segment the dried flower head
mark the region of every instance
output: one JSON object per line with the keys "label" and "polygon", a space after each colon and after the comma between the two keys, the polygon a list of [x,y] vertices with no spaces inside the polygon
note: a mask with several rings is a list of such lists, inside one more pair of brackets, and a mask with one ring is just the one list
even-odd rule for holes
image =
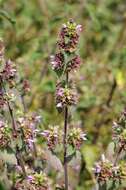
{"label": "dried flower head", "polygon": [[52,150],[56,147],[57,143],[58,145],[61,140],[61,132],[59,128],[59,126],[49,126],[49,129],[42,132],[41,135],[46,138],[47,144],[49,149]]}
{"label": "dried flower head", "polygon": [[99,162],[95,164],[95,168],[93,169],[94,171],[95,176],[98,182],[102,184],[107,181],[112,179],[114,181],[120,180],[122,179],[126,179],[126,165],[122,163],[118,164],[120,165],[115,166],[113,163],[106,159],[104,155],[103,154],[100,162],[99,160]]}
{"label": "dried flower head", "polygon": [[16,190],[36,190],[34,189],[39,190],[49,190],[50,188],[49,181],[45,173],[41,172],[39,173],[34,173],[30,175],[27,176],[27,178],[21,181],[21,180],[16,182],[15,187]]}
{"label": "dried flower head", "polygon": [[26,93],[30,92],[30,84],[28,80],[24,79],[23,82],[22,88],[23,92],[23,94],[28,94]]}
{"label": "dried flower head", "polygon": [[15,83],[15,80],[14,82],[16,75],[16,67],[15,62],[14,64],[11,60],[7,60],[5,63],[3,70],[1,73],[2,78],[3,82],[6,81],[9,83],[10,87],[13,87]]}
{"label": "dried flower head", "polygon": [[75,89],[74,89],[71,87],[64,86],[64,84],[62,83],[58,83],[56,89],[56,105],[57,109],[58,109],[62,110],[65,106],[76,105],[78,97],[76,92]]}
{"label": "dried flower head", "polygon": [[10,131],[10,129],[7,124],[6,124],[2,121],[0,119],[0,147],[1,149],[6,148],[11,144]]}
{"label": "dried flower head", "polygon": [[80,149],[80,147],[82,144],[86,139],[86,135],[82,130],[80,127],[73,127],[72,129],[71,127],[68,133],[68,136],[67,141],[69,145],[71,145],[77,149]]}
{"label": "dried flower head", "polygon": [[73,20],[70,20],[70,21],[63,25],[60,32],[59,38],[57,43],[58,45],[58,53],[57,53],[53,56],[52,54],[51,59],[51,63],[53,70],[58,74],[56,75],[60,76],[67,71],[68,72],[69,70],[69,72],[76,69],[80,66],[81,63],[79,55],[76,53],[77,49],[77,47],[79,40],[80,33],[82,29],[81,25],[77,25]]}
{"label": "dried flower head", "polygon": [[38,116],[33,115],[31,116],[20,117],[18,120],[19,129],[21,128],[23,132],[24,138],[24,140],[30,149],[33,149],[33,143],[35,140],[36,134],[38,131],[36,128],[36,126],[40,120],[40,117]]}
{"label": "dried flower head", "polygon": [[62,71],[64,67],[64,57],[63,53],[59,52],[61,53],[56,53],[54,57],[53,55],[49,58],[51,58],[51,64],[54,71],[55,69],[55,72],[62,72]]}
{"label": "dried flower head", "polygon": [[63,24],[63,25],[60,32],[58,43],[59,48],[67,52],[73,53],[72,52],[76,51],[77,46],[79,41],[80,32],[82,31],[82,27],[81,25],[77,25],[72,19],[70,21],[65,24]]}
{"label": "dried flower head", "polygon": [[6,97],[2,89],[0,89],[0,108],[4,108],[3,107],[6,103]]}
{"label": "dried flower head", "polygon": [[81,63],[80,56],[76,55],[69,61],[68,60],[67,67],[67,71],[70,71],[78,68],[79,67]]}
{"label": "dried flower head", "polygon": [[113,133],[113,139],[116,145],[117,146],[118,146],[124,150],[126,150],[126,117],[125,110],[124,110],[121,115],[118,121],[113,123],[112,129]]}

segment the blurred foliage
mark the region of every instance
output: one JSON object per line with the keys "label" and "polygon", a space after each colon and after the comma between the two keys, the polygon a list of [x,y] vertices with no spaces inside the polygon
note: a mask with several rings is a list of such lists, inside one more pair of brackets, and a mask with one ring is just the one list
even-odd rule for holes
{"label": "blurred foliage", "polygon": [[125,78],[126,62],[126,4],[125,0],[51,0],[32,0],[28,1],[24,0],[0,0],[0,36],[4,39],[7,50],[6,55],[16,62],[17,66],[22,77],[29,79],[31,84],[31,93],[26,98],[27,105],[31,111],[36,110],[41,110],[42,117],[45,125],[50,124],[55,124],[62,125],[62,116],[57,113],[54,103],[55,84],[56,76],[51,69],[49,61],[49,56],[55,52],[57,35],[60,26],[70,18],[73,18],[78,23],[82,24],[83,28],[80,44],[80,52],[82,60],[82,64],[81,69],[72,76],[76,78],[76,84],[80,98],[77,108],[71,110],[71,118],[75,124],[79,119],[88,136],[88,140],[86,144],[82,149],[82,159],[83,159],[79,182],[79,186],[75,189],[80,190],[84,189],[86,190],[90,189],[93,183],[92,168],[94,163],[99,157],[101,152],[104,152],[111,138],[111,127],[113,119],[118,115],[126,103],[126,76]]}

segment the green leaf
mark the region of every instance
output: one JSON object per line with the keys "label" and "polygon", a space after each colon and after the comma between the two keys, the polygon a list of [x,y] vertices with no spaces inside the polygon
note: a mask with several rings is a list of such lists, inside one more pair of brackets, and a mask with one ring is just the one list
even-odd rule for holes
{"label": "green leaf", "polygon": [[11,17],[6,11],[2,10],[0,10],[0,16],[4,17],[5,18],[13,25],[17,22],[15,21],[14,18]]}
{"label": "green leaf", "polygon": [[68,155],[66,159],[68,163],[69,162],[70,162],[76,154],[75,150],[72,154]]}
{"label": "green leaf", "polygon": [[0,190],[6,190],[4,186],[0,183]]}

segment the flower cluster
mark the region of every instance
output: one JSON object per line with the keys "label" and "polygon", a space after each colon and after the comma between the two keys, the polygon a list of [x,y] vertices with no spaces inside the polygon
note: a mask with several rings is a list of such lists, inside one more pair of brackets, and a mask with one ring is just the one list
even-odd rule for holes
{"label": "flower cluster", "polygon": [[10,60],[5,60],[4,55],[4,48],[5,50],[4,44],[2,40],[0,40],[0,59],[1,63],[0,74],[0,78],[1,82],[5,82],[8,83],[10,88],[11,88],[15,85],[16,71],[16,67],[15,63],[14,63]]}
{"label": "flower cluster", "polygon": [[57,73],[60,72],[58,73],[62,72],[62,71],[64,67],[64,55],[60,52],[61,53],[56,53],[54,57],[53,55],[49,58],[51,58],[51,62],[53,70],[55,70]]}
{"label": "flower cluster", "polygon": [[113,134],[113,139],[116,145],[116,146],[120,146],[118,147],[124,150],[126,150],[126,112],[125,114],[126,110],[124,110],[122,114],[121,115],[121,116],[118,121],[113,123],[113,128],[112,126]]}
{"label": "flower cluster", "polygon": [[69,71],[76,69],[80,66],[81,60],[79,56],[77,55],[73,56],[73,57],[69,62],[68,60],[67,69]]}
{"label": "flower cluster", "polygon": [[59,50],[54,56],[51,56],[51,64],[54,71],[59,75],[60,75],[64,72],[69,71],[71,71],[78,68],[79,67],[81,63],[79,55],[76,53],[77,47],[79,40],[80,32],[82,31],[82,27],[81,25],[77,25],[73,20],[71,20],[65,24],[63,24],[63,26],[61,29],[58,42],[57,42]]}
{"label": "flower cluster", "polygon": [[15,185],[15,189],[18,190],[35,190],[33,189],[40,190],[48,190],[50,189],[49,185],[49,181],[45,173],[41,172],[39,173],[34,173],[30,175],[26,176],[28,177],[22,181],[17,181],[17,183]]}
{"label": "flower cluster", "polygon": [[79,41],[79,37],[81,30],[82,32],[82,27],[81,25],[77,25],[72,19],[70,21],[65,24],[64,23],[61,29],[59,37],[61,38],[59,39],[58,44],[59,48],[60,48],[67,52],[71,52],[70,53],[75,51]]}
{"label": "flower cluster", "polygon": [[48,186],[49,188],[48,183],[48,179],[46,175],[47,174],[40,172],[42,173],[36,173],[27,177],[29,178],[26,180],[28,180],[30,184],[34,185],[34,187],[38,190],[48,190]]}
{"label": "flower cluster", "polygon": [[61,137],[60,139],[61,135],[60,131],[59,126],[49,126],[49,129],[42,132],[41,135],[46,138],[47,144],[49,149],[52,150],[56,147],[57,144],[59,144]]}
{"label": "flower cluster", "polygon": [[25,93],[29,92],[30,90],[30,86],[29,81],[25,79],[24,81],[23,79],[23,89]]}
{"label": "flower cluster", "polygon": [[11,141],[10,134],[10,130],[6,124],[4,122],[0,120],[0,147],[1,149],[6,148],[10,145]]}
{"label": "flower cluster", "polygon": [[30,149],[33,149],[33,143],[35,139],[33,138],[37,135],[35,134],[39,131],[36,129],[36,126],[40,120],[40,117],[38,116],[33,115],[31,116],[20,117],[18,120],[19,130],[20,128],[22,129],[25,143],[27,144]]}
{"label": "flower cluster", "polygon": [[57,109],[61,109],[62,111],[62,108],[68,105],[76,105],[78,97],[77,98],[77,94],[75,90],[70,87],[65,86],[63,82],[62,83],[58,83],[56,89],[56,105]]}
{"label": "flower cluster", "polygon": [[106,181],[113,179],[111,180],[115,181],[123,179],[126,179],[126,165],[122,164],[120,164],[117,166],[116,167],[113,163],[106,159],[104,155],[102,155],[102,158],[100,162],[99,160],[99,162],[95,164],[94,173],[96,177],[98,182],[102,184],[105,182],[108,182]]}
{"label": "flower cluster", "polygon": [[6,98],[4,93],[1,87],[0,92],[0,108],[4,108],[3,107],[6,103]]}
{"label": "flower cluster", "polygon": [[87,140],[86,139],[86,134],[82,131],[80,127],[72,127],[69,131],[67,139],[69,145],[71,145],[77,149],[80,149],[81,144],[82,146],[83,141]]}
{"label": "flower cluster", "polygon": [[23,95],[28,94],[26,93],[30,92],[30,84],[28,80],[24,79],[22,82],[22,87]]}
{"label": "flower cluster", "polygon": [[15,79],[16,75],[16,67],[15,62],[14,64],[11,60],[7,60],[5,63],[4,70],[3,68],[2,74],[1,72],[2,78],[3,80],[8,82],[10,85],[11,86],[13,86],[13,80]]}

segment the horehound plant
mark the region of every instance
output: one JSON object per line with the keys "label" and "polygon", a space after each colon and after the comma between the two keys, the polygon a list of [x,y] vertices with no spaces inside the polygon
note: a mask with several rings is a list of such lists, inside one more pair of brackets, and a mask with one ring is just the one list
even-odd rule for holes
{"label": "horehound plant", "polygon": [[[125,181],[126,183],[126,163],[125,159],[126,153],[125,155],[126,149],[126,109],[124,109],[119,118],[116,122],[113,122],[112,131],[112,139],[114,147],[114,150],[111,149],[111,153],[113,157],[113,158],[110,159],[105,157],[103,154],[101,157],[101,161],[97,162],[95,165],[94,172],[98,185],[98,190],[123,190],[123,186],[125,186],[126,187]],[[113,153],[114,151],[114,155]]]}
{"label": "horehound plant", "polygon": [[64,156],[63,162],[64,168],[64,189],[67,190],[69,189],[69,185],[68,166],[68,161],[72,155],[68,155],[68,146],[72,146],[76,152],[77,148],[78,150],[85,139],[86,140],[85,134],[80,127],[75,126],[71,127],[70,126],[68,122],[69,116],[69,110],[70,106],[76,105],[78,97],[77,98],[77,93],[72,81],[71,81],[70,77],[74,72],[80,66],[81,62],[80,57],[78,54],[78,46],[80,34],[82,30],[82,26],[76,24],[71,18],[71,20],[67,22],[68,23],[62,25],[59,35],[57,45],[57,51],[55,55],[51,56],[51,64],[53,69],[56,73],[58,77],[58,81],[56,87],[55,100],[57,109],[60,113],[63,112],[64,118],[64,123],[63,132],[59,132],[59,130],[58,129],[54,127],[47,131],[45,131],[45,135],[47,138],[48,142],[48,146],[50,149],[54,149],[54,147],[58,142],[59,134],[61,133],[63,141],[62,140]]}
{"label": "horehound plant", "polygon": [[[20,78],[19,73],[18,75],[16,64],[10,60],[6,60],[4,51],[5,49],[4,44],[2,40],[0,40],[0,150],[3,152],[11,152],[15,158],[16,162],[10,166],[14,169],[8,170],[6,160],[5,163],[7,170],[7,178],[10,184],[10,189],[17,190],[35,190],[33,189],[41,190],[64,189],[66,190],[71,189],[71,185],[69,181],[68,164],[76,154],[82,144],[85,139],[86,141],[86,135],[83,131],[79,125],[73,124],[68,122],[70,114],[70,107],[76,105],[78,98],[77,92],[71,77],[75,70],[79,67],[81,63],[80,58],[77,52],[80,34],[82,30],[82,26],[76,24],[72,19],[70,21],[63,25],[61,29],[59,34],[59,38],[57,44],[57,51],[55,55],[51,57],[51,62],[53,70],[55,71],[58,77],[58,81],[56,87],[55,99],[56,105],[58,112],[64,115],[64,122],[63,131],[61,126],[49,126],[49,128],[43,131],[38,127],[36,126],[40,125],[40,116],[34,113],[29,113],[25,100],[25,96],[30,90],[30,86],[27,80]],[[48,149],[52,152],[50,159],[54,158],[54,154],[56,154],[56,146],[61,145],[62,147],[63,159],[60,157],[63,163],[64,169],[64,180],[62,184],[54,184],[47,176],[44,171],[44,169],[47,170],[48,166],[46,168],[42,163],[43,162],[42,158],[41,151],[37,151],[37,147],[42,146],[37,144],[37,139],[41,138],[41,134],[47,142]],[[41,150],[45,153],[47,151]],[[36,144],[38,145],[36,148]],[[69,149],[73,151],[69,151]]]}

